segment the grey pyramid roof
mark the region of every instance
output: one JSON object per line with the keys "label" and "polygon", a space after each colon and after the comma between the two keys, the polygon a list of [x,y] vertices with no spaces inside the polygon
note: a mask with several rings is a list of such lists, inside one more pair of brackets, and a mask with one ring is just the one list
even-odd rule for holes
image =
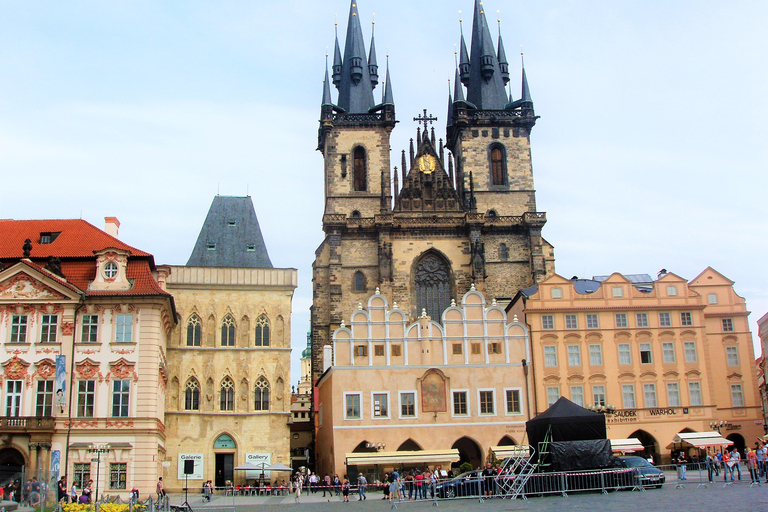
{"label": "grey pyramid roof", "polygon": [[[467,101],[477,106],[478,110],[503,110],[508,102],[497,54],[494,50],[490,32],[481,0],[475,0],[475,4],[472,31],[470,61],[470,74],[467,89]],[[489,60],[487,66],[493,71],[488,80],[482,76],[484,58]]]}
{"label": "grey pyramid roof", "polygon": [[328,69],[326,64],[325,76],[323,82],[323,88],[322,101],[321,106],[326,105],[332,105],[331,93],[330,88]]}
{"label": "grey pyramid roof", "polygon": [[[369,67],[359,17],[356,0],[352,0],[349,14],[340,82],[338,86],[339,93],[338,100],[338,106],[348,113],[367,113],[374,106],[373,89],[374,85],[371,80]],[[353,71],[360,74],[358,78],[353,77]]]}
{"label": "grey pyramid roof", "polygon": [[273,268],[262,235],[251,197],[218,196],[214,198],[191,255],[186,266],[251,268]]}
{"label": "grey pyramid roof", "polygon": [[389,65],[388,58],[387,60],[387,65],[385,83],[385,87],[383,93],[382,104],[387,105],[394,105],[393,92],[390,78]]}

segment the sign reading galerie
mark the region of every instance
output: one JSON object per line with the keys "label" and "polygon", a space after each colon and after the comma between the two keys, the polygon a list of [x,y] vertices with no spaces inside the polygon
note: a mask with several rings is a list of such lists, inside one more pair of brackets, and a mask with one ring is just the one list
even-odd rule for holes
{"label": "sign reading galerie", "polygon": [[[246,453],[246,463],[250,463],[260,467],[268,467],[271,463],[271,453]],[[261,470],[247,470],[245,478],[248,479],[259,479],[261,474]],[[264,478],[268,480],[270,479],[271,471],[264,471]]]}
{"label": "sign reading galerie", "polygon": [[[177,474],[178,480],[182,481],[186,478],[194,480],[200,480],[204,478],[204,454],[200,453],[181,453],[178,455]],[[187,475],[184,474],[185,460],[194,460],[194,469],[192,473]]]}

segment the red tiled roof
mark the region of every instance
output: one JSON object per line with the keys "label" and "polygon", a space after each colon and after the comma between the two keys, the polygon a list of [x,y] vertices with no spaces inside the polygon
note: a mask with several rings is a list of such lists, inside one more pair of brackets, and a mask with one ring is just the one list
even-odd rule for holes
{"label": "red tiled roof", "polygon": [[43,266],[33,262],[27,259],[22,259],[21,263],[30,267],[45,275],[49,278],[77,293],[82,293],[82,288],[75,285],[71,282],[66,280],[55,274],[47,270]]}
{"label": "red tiled roof", "polygon": [[[147,257],[152,258],[150,254],[132,247],[81,219],[19,220],[6,220],[0,220],[0,258],[22,258],[24,241],[30,238],[32,246],[30,257],[34,259],[47,258],[53,256],[64,258],[92,257],[95,251],[111,248],[126,250],[130,251],[132,256]],[[51,244],[40,244],[40,233],[60,233]]]}

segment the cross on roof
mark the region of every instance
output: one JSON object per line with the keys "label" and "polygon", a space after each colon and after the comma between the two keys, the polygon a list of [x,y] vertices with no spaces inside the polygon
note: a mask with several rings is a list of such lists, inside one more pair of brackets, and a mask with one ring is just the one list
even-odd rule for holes
{"label": "cross on roof", "polygon": [[438,120],[439,119],[430,115],[427,115],[427,109],[423,109],[423,117],[421,114],[418,116],[413,118],[414,121],[418,121],[419,123],[423,122],[425,131],[426,131],[428,127],[428,123],[431,123]]}

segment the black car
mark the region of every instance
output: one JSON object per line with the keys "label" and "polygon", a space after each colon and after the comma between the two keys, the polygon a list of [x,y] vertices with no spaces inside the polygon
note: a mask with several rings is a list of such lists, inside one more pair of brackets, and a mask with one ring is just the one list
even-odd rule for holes
{"label": "black car", "polygon": [[493,481],[486,483],[481,470],[476,470],[463,473],[451,479],[439,481],[436,485],[436,495],[442,498],[465,497],[471,497],[482,496],[485,490],[486,485],[494,485]]}
{"label": "black car", "polygon": [[649,463],[646,459],[636,456],[623,456],[614,458],[616,467],[632,468],[636,485],[640,485],[644,487],[650,487],[661,488],[665,481],[665,476],[663,472]]}

